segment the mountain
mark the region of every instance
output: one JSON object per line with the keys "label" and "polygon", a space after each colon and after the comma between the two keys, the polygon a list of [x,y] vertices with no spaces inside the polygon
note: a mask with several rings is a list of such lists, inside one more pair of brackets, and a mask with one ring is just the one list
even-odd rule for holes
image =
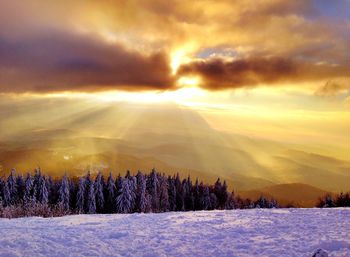
{"label": "mountain", "polygon": [[[88,169],[107,172],[124,173],[127,168],[134,172],[138,170],[155,168],[169,174],[177,172],[211,182],[219,177],[228,181],[230,189],[245,191],[281,184],[299,183],[308,184],[326,191],[350,191],[350,162],[321,154],[309,147],[219,131],[210,126],[203,115],[198,111],[173,104],[161,104],[149,105],[118,103],[97,104],[92,101],[78,101],[54,99],[44,106],[37,102],[30,102],[0,111],[0,127],[3,132],[0,136],[0,167],[4,172],[13,167],[21,172],[25,172],[39,166],[48,173],[58,175],[67,172],[73,174],[81,174]],[[13,117],[17,117],[20,122],[15,126]],[[8,127],[15,128],[8,131]]]}
{"label": "mountain", "polygon": [[289,184],[282,184],[266,187],[256,190],[242,191],[237,193],[244,198],[256,199],[263,195],[266,197],[271,198],[271,197],[277,200],[280,204],[285,205],[292,204],[296,206],[305,207],[314,207],[318,199],[328,193],[327,191],[305,184],[297,183],[293,183]]}

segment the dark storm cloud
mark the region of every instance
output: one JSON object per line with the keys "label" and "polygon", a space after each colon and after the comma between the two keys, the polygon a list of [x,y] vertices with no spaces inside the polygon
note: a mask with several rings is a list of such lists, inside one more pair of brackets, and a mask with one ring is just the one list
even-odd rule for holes
{"label": "dark storm cloud", "polygon": [[348,76],[348,69],[341,66],[322,65],[298,62],[288,58],[274,57],[268,58],[255,58],[237,59],[228,61],[221,58],[217,58],[206,60],[199,60],[180,66],[178,73],[180,76],[191,75],[199,76],[203,79],[201,86],[208,89],[215,90],[229,88],[236,88],[254,86],[261,84],[273,84],[289,82],[300,82],[320,80],[325,78],[329,78],[342,76]]}
{"label": "dark storm cloud", "polygon": [[153,53],[145,55],[133,50],[129,50],[118,44],[112,44],[88,35],[58,31],[42,32],[39,36],[27,37],[23,40],[17,38],[13,39],[0,38],[0,92],[41,92],[64,91],[93,91],[123,88],[129,90],[152,89],[167,89],[172,87],[173,81],[170,75],[169,61],[164,53]]}

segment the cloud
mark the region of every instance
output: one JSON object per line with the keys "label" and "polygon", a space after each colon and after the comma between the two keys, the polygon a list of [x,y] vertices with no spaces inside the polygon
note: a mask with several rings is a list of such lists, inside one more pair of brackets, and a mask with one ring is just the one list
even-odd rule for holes
{"label": "cloud", "polygon": [[122,88],[130,90],[155,89],[168,89],[174,86],[173,79],[170,74],[169,60],[164,52],[158,52],[145,54],[130,50],[119,44],[105,42],[89,35],[72,33],[64,31],[49,31],[33,37],[27,37],[23,40],[8,40],[0,37],[0,91],[5,92],[25,92],[82,91],[108,90]]}
{"label": "cloud", "polygon": [[[349,77],[349,57],[346,53],[350,52],[349,16],[344,11],[339,18],[332,10],[347,10],[350,6],[349,2],[340,1],[331,5],[312,1],[293,1],[273,0],[251,1],[209,0],[188,1],[174,0],[170,1],[150,0],[70,1],[66,0],[45,2],[32,0],[24,1],[15,0],[2,2],[0,10],[0,92],[18,92],[85,91],[119,89],[137,90],[152,89],[173,89],[178,77],[172,76],[169,66],[175,53],[184,53],[179,60],[180,68],[177,76],[192,74],[202,77],[203,87],[211,89],[219,89],[243,87],[269,83],[274,85],[286,82],[307,82],[313,80],[321,80],[325,81],[340,77]],[[234,61],[227,61],[223,55],[233,52]],[[224,47],[227,52],[220,52]]]}
{"label": "cloud", "polygon": [[315,95],[321,97],[332,97],[349,92],[350,88],[349,86],[332,81],[327,81],[327,83],[315,91]]}
{"label": "cloud", "polygon": [[255,86],[262,84],[282,84],[288,82],[296,82],[320,80],[331,77],[343,76],[348,76],[346,67],[338,67],[327,65],[320,65],[305,63],[288,58],[278,57],[260,57],[256,58],[252,57],[248,58],[236,59],[229,61],[222,58],[217,58],[206,60],[199,60],[183,65],[179,68],[178,75],[183,76],[193,75],[201,77],[203,82],[201,86],[205,88],[215,90],[229,88],[235,88]]}

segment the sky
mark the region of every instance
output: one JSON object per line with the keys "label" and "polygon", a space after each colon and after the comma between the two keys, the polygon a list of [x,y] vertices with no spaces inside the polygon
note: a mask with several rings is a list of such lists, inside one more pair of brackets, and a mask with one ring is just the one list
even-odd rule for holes
{"label": "sky", "polygon": [[304,143],[313,142],[324,143],[328,151],[349,146],[350,113],[350,0],[329,1],[325,0],[293,1],[270,0],[250,1],[203,0],[189,1],[174,0],[170,1],[151,0],[67,1],[0,0],[0,88],[1,98],[10,101],[17,99],[40,99],[61,98],[92,99],[103,102],[140,102],[149,104],[171,102],[196,110],[215,128],[224,131],[282,141]]}

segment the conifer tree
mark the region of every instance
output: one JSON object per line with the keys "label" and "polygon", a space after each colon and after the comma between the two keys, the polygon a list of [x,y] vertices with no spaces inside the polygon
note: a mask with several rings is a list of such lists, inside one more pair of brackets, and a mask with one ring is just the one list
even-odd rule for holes
{"label": "conifer tree", "polygon": [[168,182],[165,176],[163,176],[159,178],[160,182],[159,187],[159,196],[160,200],[159,202],[160,206],[160,211],[165,212],[169,211],[170,206],[169,205],[169,201],[168,186]]}
{"label": "conifer tree", "polygon": [[85,198],[84,209],[85,213],[87,213],[92,214],[96,212],[96,202],[95,193],[94,182],[91,178],[90,172],[89,171],[85,179]]}
{"label": "conifer tree", "polygon": [[40,176],[39,179],[39,181],[37,185],[37,201],[42,204],[44,205],[48,204],[49,198],[49,193],[47,189],[47,185],[44,176]]}
{"label": "conifer tree", "polygon": [[7,180],[7,182],[10,198],[10,204],[15,204],[16,201],[17,203],[18,197],[18,193],[16,180],[15,171],[16,170],[12,169],[9,176]]}
{"label": "conifer tree", "polygon": [[158,211],[159,209],[159,183],[157,174],[154,168],[152,171],[150,174],[148,179],[147,180],[147,188],[151,198],[152,211]]}
{"label": "conifer tree", "polygon": [[16,180],[18,199],[23,202],[25,190],[25,182],[22,175],[18,175],[16,179]]}
{"label": "conifer tree", "polygon": [[132,211],[133,209],[133,202],[136,196],[135,197],[135,193],[132,189],[133,185],[131,184],[130,180],[126,178],[122,178],[121,181],[121,189],[120,187],[119,193],[116,200],[117,210],[120,213],[128,213]]}
{"label": "conifer tree", "polygon": [[3,204],[6,208],[6,206],[10,206],[11,204],[11,196],[10,191],[8,186],[8,182],[7,184],[5,180],[2,184],[2,192],[3,190],[2,194],[3,198],[2,197]]}
{"label": "conifer tree", "polygon": [[169,189],[168,187],[169,203],[169,210],[172,211],[176,211],[176,191],[175,180],[170,176],[168,177],[168,181]]}
{"label": "conifer tree", "polygon": [[27,205],[35,203],[36,200],[35,197],[33,190],[33,180],[31,175],[29,174],[31,173],[27,173],[26,179],[25,182],[24,202]]}
{"label": "conifer tree", "polygon": [[99,172],[95,180],[95,190],[96,208],[97,212],[99,212],[100,213],[104,211],[104,204],[105,204],[103,188],[104,188],[104,180],[103,175]]}
{"label": "conifer tree", "polygon": [[70,206],[70,192],[69,181],[67,175],[65,174],[62,179],[61,182],[59,190],[59,195],[58,204],[65,210],[69,210]]}
{"label": "conifer tree", "polygon": [[141,212],[147,212],[150,206],[148,193],[146,189],[146,179],[144,175],[139,171],[138,172],[136,176],[137,182],[136,201],[136,211]]}
{"label": "conifer tree", "polygon": [[205,210],[209,210],[211,208],[211,204],[210,191],[208,186],[203,186],[202,184],[203,189],[203,193],[201,197],[201,207],[202,207],[201,209]]}
{"label": "conifer tree", "polygon": [[80,178],[79,181],[78,189],[76,197],[76,211],[79,213],[84,213],[85,194],[85,180],[84,178]]}
{"label": "conifer tree", "polygon": [[107,213],[111,213],[115,211],[116,209],[115,204],[116,190],[114,178],[113,177],[111,172],[108,177],[105,192],[105,198],[106,200],[105,205],[105,209]]}
{"label": "conifer tree", "polygon": [[184,211],[184,194],[181,181],[178,172],[175,180],[176,194],[176,203],[177,211]]}

